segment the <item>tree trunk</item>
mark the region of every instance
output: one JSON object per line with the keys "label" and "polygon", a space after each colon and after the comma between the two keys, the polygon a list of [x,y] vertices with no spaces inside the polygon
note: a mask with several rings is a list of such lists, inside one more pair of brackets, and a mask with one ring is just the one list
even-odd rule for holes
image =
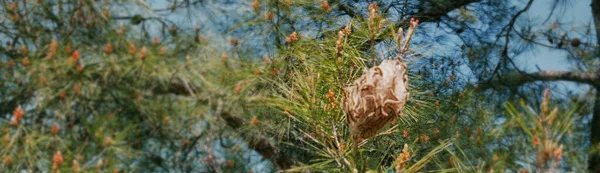
{"label": "tree trunk", "polygon": [[[600,87],[596,86],[596,96],[595,98],[592,119],[590,124],[591,128],[590,137],[590,147],[593,148],[600,145]],[[600,45],[600,0],[592,0],[591,6],[593,18],[597,40],[596,45]],[[589,155],[588,166],[588,171],[595,173],[600,173],[600,152],[594,152]],[[600,48],[596,48],[599,49],[595,52],[600,52]],[[596,73],[600,73],[600,69],[599,71]]]}
{"label": "tree trunk", "polygon": [[600,0],[592,0],[591,6],[592,10],[592,14],[594,23],[597,40],[596,45],[600,44]]}
{"label": "tree trunk", "polygon": [[[600,87],[596,87],[596,91],[592,119],[590,124],[591,128],[590,139],[590,144],[591,148],[593,148],[598,145],[600,144]],[[598,152],[590,152],[588,163],[588,168],[589,172],[598,173],[600,173],[600,153]]]}

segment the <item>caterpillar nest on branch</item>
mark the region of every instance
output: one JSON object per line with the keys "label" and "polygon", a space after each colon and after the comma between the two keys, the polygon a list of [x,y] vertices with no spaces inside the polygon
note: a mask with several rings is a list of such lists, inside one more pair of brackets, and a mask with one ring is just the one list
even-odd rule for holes
{"label": "caterpillar nest on branch", "polygon": [[359,143],[376,135],[378,131],[388,123],[394,121],[397,117],[402,116],[402,112],[409,98],[408,85],[407,66],[403,63],[403,59],[402,55],[407,51],[409,42],[415,27],[418,23],[418,20],[411,19],[409,30],[406,35],[406,39],[402,41],[402,29],[400,28],[398,32],[398,43],[405,41],[401,47],[399,43],[399,53],[396,58],[384,60],[380,65],[369,68],[365,68],[364,72],[352,85],[345,88],[342,102],[344,111],[350,128],[350,132],[355,142]]}

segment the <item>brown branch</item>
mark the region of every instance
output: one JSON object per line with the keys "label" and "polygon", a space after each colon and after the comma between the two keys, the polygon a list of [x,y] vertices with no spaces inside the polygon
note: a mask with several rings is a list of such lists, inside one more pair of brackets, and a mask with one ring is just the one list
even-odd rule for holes
{"label": "brown branch", "polygon": [[482,0],[456,0],[452,1],[443,1],[433,2],[429,4],[432,6],[426,7],[422,7],[418,8],[421,10],[412,16],[423,22],[437,22],[441,21],[441,18],[445,16],[448,13],[454,10],[470,4],[473,3],[479,2]]}
{"label": "brown branch", "polygon": [[179,79],[175,79],[169,82],[167,87],[158,87],[153,90],[153,93],[158,94],[171,94],[187,96],[193,95],[195,93],[199,92],[199,87],[185,82]]}
{"label": "brown branch", "polygon": [[363,18],[363,17],[360,13],[356,12],[354,8],[348,4],[344,3],[340,3],[337,8],[349,16],[353,18]]}
{"label": "brown branch", "polygon": [[[289,169],[295,163],[294,159],[288,157],[275,145],[270,142],[269,139],[259,134],[252,134],[242,133],[241,135],[248,140],[248,146],[260,154],[265,158],[270,159],[279,169],[284,170]],[[186,83],[181,80],[174,80],[169,83],[169,87],[165,89],[155,89],[153,93],[160,94],[172,94],[189,96],[194,94],[200,91],[200,87],[196,86]],[[224,109],[224,104],[220,100],[216,106],[215,114],[225,120],[226,124],[233,129],[238,129],[249,123],[245,120],[233,115]]]}
{"label": "brown branch", "polygon": [[[526,6],[522,9],[517,12],[511,19],[508,25],[507,25],[502,29],[501,34],[505,32],[506,30],[504,47],[503,47],[501,55],[501,59],[498,63],[493,71],[491,76],[490,79],[493,79],[495,76],[499,71],[500,67],[504,64],[506,67],[507,63],[507,61],[511,60],[511,59],[508,53],[509,46],[510,40],[510,34],[514,27],[519,16],[528,10],[531,6],[533,2],[533,0],[529,0]],[[500,36],[499,35],[495,42],[497,42],[500,38]],[[516,65],[515,68],[517,68]],[[517,71],[520,72],[522,71]]]}
{"label": "brown branch", "polygon": [[[270,159],[279,169],[284,170],[291,168],[294,162],[292,158],[288,157],[265,137],[259,134],[257,135],[242,134],[245,138],[249,139],[248,143],[249,147],[256,151],[264,157]],[[216,112],[217,116],[221,117],[226,121],[227,125],[234,129],[242,128],[246,123],[244,119],[232,115],[228,112],[223,110],[223,105],[222,101],[219,101]]]}
{"label": "brown branch", "polygon": [[[411,15],[412,18],[418,19],[421,23],[425,22],[429,22],[434,23],[442,21],[442,17],[447,16],[445,15],[452,11],[473,3],[479,2],[482,0],[457,0],[453,1],[447,1],[435,2],[438,3],[443,3],[441,4],[430,4],[433,6],[427,7],[421,7],[417,13]],[[375,38],[375,42],[379,42],[383,41],[385,37],[389,36],[390,29],[380,34]],[[396,22],[393,27],[395,28],[406,27],[410,26],[408,21],[404,21],[402,22]]]}
{"label": "brown branch", "polygon": [[478,88],[482,90],[493,88],[500,86],[506,86],[513,87],[520,86],[527,83],[539,81],[567,81],[588,84],[594,86],[600,86],[600,75],[594,72],[582,72],[560,71],[539,71],[541,72],[529,73],[523,75],[519,73],[515,73],[503,76],[502,78],[498,78],[484,83],[480,83]]}

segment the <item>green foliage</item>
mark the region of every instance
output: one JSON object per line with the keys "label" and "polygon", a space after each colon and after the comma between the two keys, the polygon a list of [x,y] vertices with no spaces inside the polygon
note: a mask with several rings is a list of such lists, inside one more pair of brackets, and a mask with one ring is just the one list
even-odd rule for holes
{"label": "green foliage", "polygon": [[[212,4],[200,1],[175,2],[167,9],[153,10],[143,1],[106,1],[102,2],[88,1],[16,2],[2,1],[2,12],[10,15],[10,21],[1,24],[0,39],[12,40],[7,47],[0,47],[0,158],[0,170],[10,172],[257,172],[272,172],[283,169],[290,172],[403,172],[572,171],[578,172],[585,169],[586,150],[579,146],[586,146],[585,103],[553,102],[547,95],[539,108],[528,107],[537,95],[529,95],[529,102],[499,104],[510,98],[487,97],[495,92],[483,91],[471,80],[482,74],[464,75],[461,69],[467,63],[473,66],[473,72],[483,69],[488,60],[482,57],[498,48],[484,44],[463,49],[455,58],[431,53],[427,33],[431,28],[417,28],[416,44],[405,54],[400,48],[397,30],[409,23],[407,18],[390,19],[401,13],[389,11],[401,8],[387,1],[377,3],[390,8],[382,9],[362,1],[355,3],[363,9],[356,14],[350,14],[350,1],[258,1],[234,3],[243,12],[254,12],[251,16],[238,19],[232,14],[211,13],[220,9],[204,9],[217,21],[233,18],[230,23],[222,22],[228,42],[199,26],[191,27],[159,16],[161,10],[172,14]],[[356,145],[349,132],[346,116],[342,110],[343,88],[353,84],[366,68],[401,54],[408,65],[410,98],[400,118],[389,124],[374,137]],[[462,7],[455,18],[463,26],[481,22],[481,14]],[[129,16],[117,16],[115,4],[122,5],[134,12]],[[440,1],[427,1],[434,7],[451,4]],[[498,9],[506,4],[493,1],[491,6]],[[406,9],[414,3],[402,3]],[[550,110],[549,105],[557,105],[556,109]]]}

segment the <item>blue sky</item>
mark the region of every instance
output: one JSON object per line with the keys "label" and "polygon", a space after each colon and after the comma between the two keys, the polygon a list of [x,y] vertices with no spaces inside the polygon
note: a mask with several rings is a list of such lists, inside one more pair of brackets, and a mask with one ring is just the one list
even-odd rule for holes
{"label": "blue sky", "polygon": [[[544,24],[538,25],[537,29],[544,30],[550,27],[555,21],[559,21],[559,28],[571,29],[572,28],[576,30],[568,32],[568,37],[577,36],[586,42],[585,38],[595,38],[593,37],[583,37],[575,32],[577,30],[581,30],[591,23],[593,24],[590,5],[592,0],[569,0],[567,4],[562,8],[559,7],[550,20]],[[535,50],[516,57],[516,62],[522,65],[523,69],[530,72],[538,71],[536,65],[540,67],[543,70],[574,70],[573,65],[566,60],[567,52],[555,50],[540,46],[536,46]],[[544,21],[549,14],[553,0],[536,0],[533,4],[530,10],[522,16],[520,22],[526,22],[528,18],[537,19],[540,23]],[[585,92],[586,87],[588,86],[582,85],[577,86],[576,84],[569,82],[560,82],[559,87],[563,90],[569,90],[580,93]],[[521,4],[525,4],[525,0],[518,0]],[[595,41],[593,39],[586,41]]]}
{"label": "blue sky", "polygon": [[[541,27],[549,28],[553,22],[558,20],[564,28],[568,28],[572,27],[576,28],[582,28],[592,22],[591,9],[590,5],[592,1],[588,0],[570,0],[567,7],[562,10],[558,9],[555,14],[545,25],[541,25]],[[529,53],[524,54],[518,57],[519,62],[524,63],[524,67],[533,67],[537,64],[541,69],[548,70],[570,70],[570,65],[565,65],[568,63],[565,58],[568,54],[563,51],[558,51],[539,46],[535,50],[535,54]],[[522,17],[538,18],[543,21],[550,12],[551,6],[553,0],[539,0],[534,2],[530,10]],[[573,32],[568,32],[569,36],[573,36]]]}

